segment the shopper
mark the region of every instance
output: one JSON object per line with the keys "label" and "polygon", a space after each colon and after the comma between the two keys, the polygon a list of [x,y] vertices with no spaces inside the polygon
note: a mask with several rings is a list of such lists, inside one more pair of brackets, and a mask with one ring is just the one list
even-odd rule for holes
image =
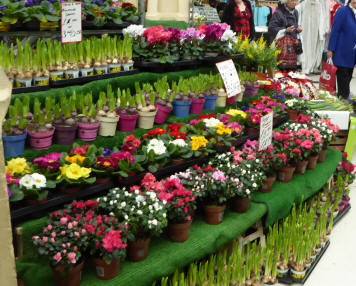
{"label": "shopper", "polygon": [[298,38],[298,34],[302,31],[302,27],[298,25],[298,12],[295,8],[298,0],[281,0],[278,4],[275,12],[272,16],[268,28],[268,41],[271,42],[276,39],[277,35],[280,37],[287,35],[291,36],[296,39]]}
{"label": "shopper", "polygon": [[247,0],[230,0],[227,4],[224,10],[222,21],[230,25],[231,29],[237,33],[237,34],[241,34],[243,39],[248,38],[254,39],[255,31],[253,12],[251,7],[251,3]]}
{"label": "shopper", "polygon": [[356,0],[350,0],[347,6],[339,8],[335,15],[328,48],[328,59],[332,58],[334,65],[338,67],[337,76],[338,96],[347,99],[350,94],[350,84],[355,64],[356,64]]}

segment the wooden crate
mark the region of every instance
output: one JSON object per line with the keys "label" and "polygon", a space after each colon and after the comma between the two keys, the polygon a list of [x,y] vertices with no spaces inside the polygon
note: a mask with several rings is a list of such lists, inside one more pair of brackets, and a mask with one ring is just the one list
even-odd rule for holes
{"label": "wooden crate", "polygon": [[330,147],[332,147],[341,151],[344,151],[345,147],[348,137],[348,130],[341,130],[337,135],[336,139],[332,142],[331,141]]}

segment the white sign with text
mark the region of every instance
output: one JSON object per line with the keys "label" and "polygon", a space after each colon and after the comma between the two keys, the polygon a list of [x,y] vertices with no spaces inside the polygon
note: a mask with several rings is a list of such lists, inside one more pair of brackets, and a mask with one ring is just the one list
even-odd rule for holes
{"label": "white sign with text", "polygon": [[63,44],[70,43],[77,43],[82,41],[82,11],[81,2],[63,2],[61,5],[61,40]]}
{"label": "white sign with text", "polygon": [[260,127],[259,147],[259,151],[267,149],[272,143],[273,121],[273,112],[270,113],[261,118]]}
{"label": "white sign with text", "polygon": [[237,95],[242,92],[241,91],[241,86],[237,71],[233,61],[231,59],[226,61],[216,63],[216,65],[220,73],[224,83],[228,99],[229,98]]}

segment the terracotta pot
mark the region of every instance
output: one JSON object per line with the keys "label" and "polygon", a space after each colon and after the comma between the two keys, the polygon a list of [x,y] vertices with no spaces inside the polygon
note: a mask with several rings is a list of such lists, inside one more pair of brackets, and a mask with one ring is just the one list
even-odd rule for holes
{"label": "terracotta pot", "polygon": [[169,223],[168,226],[168,230],[169,238],[174,242],[179,242],[179,243],[187,241],[189,237],[189,232],[192,222],[191,220],[185,223],[177,224]]}
{"label": "terracotta pot", "polygon": [[84,264],[84,261],[80,264],[75,266],[71,269],[69,271],[65,271],[62,267],[51,267],[54,275],[55,281],[57,286],[79,286],[81,282],[81,275]]}
{"label": "terracotta pot", "polygon": [[74,194],[80,192],[82,188],[82,186],[67,186],[63,185],[65,186],[60,186],[60,190],[62,193],[69,194]]}
{"label": "terracotta pot", "polygon": [[35,150],[47,150],[52,145],[52,141],[55,130],[56,129],[52,128],[54,129],[47,132],[36,132],[38,133],[32,132],[28,132],[29,135],[31,148]]}
{"label": "terracotta pot", "polygon": [[31,206],[45,203],[45,201],[46,203],[48,199],[47,197],[41,200],[26,200],[26,205]]}
{"label": "terracotta pot", "polygon": [[116,132],[117,126],[117,124],[119,120],[119,116],[115,117],[116,118],[107,117],[97,116],[96,120],[100,121],[99,135],[102,136],[106,137],[110,136],[114,136]]}
{"label": "terracotta pot", "polygon": [[324,149],[319,153],[319,157],[317,161],[319,163],[323,163],[325,161],[328,150],[327,148],[325,149]]}
{"label": "terracotta pot", "polygon": [[297,119],[298,115],[298,111],[296,110],[287,110],[287,112],[289,116],[289,120],[294,121]]}
{"label": "terracotta pot", "polygon": [[67,145],[65,146],[71,145],[73,144],[75,139],[77,128],[78,127],[77,125],[71,126],[65,126],[55,125],[55,142],[60,145]]}
{"label": "terracotta pot", "polygon": [[114,278],[118,275],[120,267],[120,259],[113,259],[111,263],[112,264],[107,264],[103,259],[97,258],[93,258],[92,260],[94,264],[95,265],[97,278],[101,280],[110,280]]}
{"label": "terracotta pot", "polygon": [[95,184],[99,185],[100,184],[108,184],[112,182],[112,178],[110,177],[101,177],[103,178],[97,177],[96,180]]}
{"label": "terracotta pot", "polygon": [[239,213],[245,213],[248,211],[250,202],[252,200],[249,198],[243,198],[238,196],[231,199],[232,207],[233,211]]}
{"label": "terracotta pot", "polygon": [[260,132],[259,129],[255,128],[252,128],[250,127],[246,129],[247,135],[259,135]]}
{"label": "terracotta pot", "polygon": [[276,175],[272,175],[274,176],[269,176],[261,187],[260,190],[261,193],[267,193],[271,192],[273,185],[276,180]]}
{"label": "terracotta pot", "polygon": [[172,165],[179,165],[184,164],[186,160],[184,159],[174,159],[171,161]]}
{"label": "terracotta pot", "polygon": [[139,128],[146,129],[152,129],[154,124],[154,121],[157,111],[149,112],[145,112],[139,111],[138,126]]}
{"label": "terracotta pot", "polygon": [[299,161],[296,166],[295,174],[297,174],[304,175],[307,168],[308,162],[308,160],[303,160],[305,161]]}
{"label": "terracotta pot", "polygon": [[150,238],[143,240],[139,240],[135,242],[129,242],[128,245],[127,252],[128,260],[132,262],[137,262],[145,260],[148,255],[149,248],[150,242]]}
{"label": "terracotta pot", "polygon": [[285,166],[280,169],[278,173],[278,181],[286,183],[290,182],[292,180],[294,172],[296,168],[297,167],[289,166]]}
{"label": "terracotta pot", "polygon": [[317,167],[316,166],[318,160],[319,154],[318,154],[314,156],[310,156],[308,160],[308,164],[307,169],[309,170],[313,170]]}
{"label": "terracotta pot", "polygon": [[226,208],[226,205],[222,205],[224,206],[205,206],[204,209],[204,219],[206,223],[212,225],[216,225],[220,224],[223,220],[224,212]]}
{"label": "terracotta pot", "polygon": [[78,138],[82,141],[88,142],[93,141],[95,141],[97,136],[100,125],[100,122],[95,122],[97,123],[78,123]]}

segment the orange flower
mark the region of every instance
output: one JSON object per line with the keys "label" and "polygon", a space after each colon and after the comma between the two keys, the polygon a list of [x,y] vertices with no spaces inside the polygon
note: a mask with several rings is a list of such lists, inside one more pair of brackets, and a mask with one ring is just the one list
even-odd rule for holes
{"label": "orange flower", "polygon": [[68,162],[72,163],[83,164],[83,163],[86,158],[87,157],[84,157],[79,155],[75,155],[73,156],[66,156],[65,160]]}

